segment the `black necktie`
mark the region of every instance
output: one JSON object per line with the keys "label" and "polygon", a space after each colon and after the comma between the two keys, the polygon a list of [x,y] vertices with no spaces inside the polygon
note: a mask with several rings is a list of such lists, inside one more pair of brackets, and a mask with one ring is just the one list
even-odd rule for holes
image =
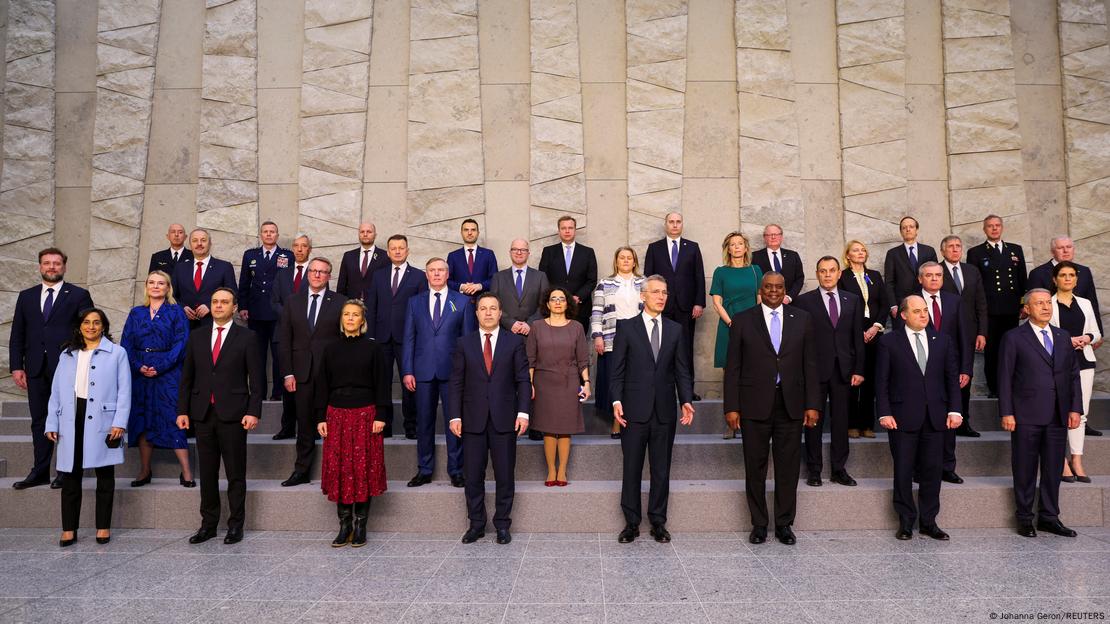
{"label": "black necktie", "polygon": [[179,254],[181,252],[175,251],[174,251],[172,255],[173,259],[173,263],[175,264],[178,262]]}
{"label": "black necktie", "polygon": [[308,316],[308,320],[310,331],[314,331],[315,324],[316,320],[317,310],[317,300],[320,294],[312,294],[312,300],[309,311]]}
{"label": "black necktie", "polygon": [[47,288],[47,296],[44,302],[42,309],[43,318],[48,319],[50,315],[52,308],[54,300],[54,288]]}

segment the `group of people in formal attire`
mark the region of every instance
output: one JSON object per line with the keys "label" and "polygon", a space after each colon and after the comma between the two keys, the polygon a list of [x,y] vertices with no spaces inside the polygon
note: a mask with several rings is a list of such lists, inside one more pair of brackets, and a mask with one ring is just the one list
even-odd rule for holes
{"label": "group of people in formal attire", "polygon": [[[517,440],[523,434],[543,442],[548,487],[568,486],[572,436],[585,432],[582,403],[591,398],[623,450],[620,543],[636,540],[642,520],[640,474],[649,462],[648,519],[652,538],[665,543],[671,453],[678,425],[691,425],[695,412],[694,335],[708,302],[700,245],[684,237],[681,213],[664,218],[664,237],[648,245],[643,264],[631,246],[614,250],[610,275],[599,278],[594,250],[576,241],[577,223],[569,214],[557,219],[559,241],[544,248],[537,268],[531,268],[529,240],[512,240],[509,267],[500,270],[494,251],[478,245],[479,223],[467,218],[461,225],[462,247],[419,268],[409,264],[408,238],[396,233],[379,249],[374,223],[359,225],[359,246],[343,255],[332,291],[333,265],[301,234],[287,251],[278,245],[278,226],[269,220],[260,226],[260,246],[244,251],[238,281],[231,263],[213,256],[209,232],[173,224],[166,233],[170,246],[152,255],[142,304],[130,310],[118,343],[86,290],[64,281],[66,255],[54,247],[39,252],[40,284],[20,292],[11,331],[10,360],[15,383],[28,391],[35,464],[16,490],[47,484],[62,490],[62,547],[77,540],[83,470],[95,469],[97,542],[109,541],[115,466],[123,462],[123,443],[139,448],[141,466],[131,487],[151,483],[153,448],[172,448],[180,464],[179,485],[196,487],[186,437],[196,436],[202,525],[189,541],[198,544],[216,536],[220,517],[219,470],[223,464],[229,508],[225,544],[244,538],[247,435],[258,425],[264,398],[283,401],[282,424],[274,439],[296,439],[296,458],[285,488],[306,484],[322,437],[321,490],[336,506],[340,529],[332,546],[365,545],[371,499],[387,490],[383,444],[396,423],[416,443],[417,467],[407,487],[428,485],[434,473],[437,413],[442,413],[449,483],[465,490],[469,527],[461,541],[472,543],[486,534],[485,472],[492,460],[496,489],[493,523],[498,543],[509,543]],[[784,229],[774,223],[763,229],[764,248],[756,251],[740,231],[725,235],[707,293],[718,318],[712,360],[723,372],[724,437],[742,436],[752,543],[766,542],[772,523],[776,540],[793,545],[797,489],[804,463],[806,485],[822,487],[824,420],[830,435],[830,481],[850,488],[857,484],[848,471],[851,438],[875,438],[875,423],[887,433],[894,464],[893,506],[900,520],[897,537],[949,538],[937,523],[941,482],[962,483],[956,471],[956,435],[977,436],[968,414],[974,351],[984,351],[989,392],[998,397],[1003,429],[1011,432],[1016,512],[1020,534],[1076,534],[1059,522],[1060,481],[1091,482],[1082,466],[1083,436],[1102,434],[1084,426],[1102,331],[1092,272],[1074,261],[1074,244],[1066,236],[1052,239],[1052,259],[1027,275],[1022,247],[1002,240],[1003,220],[992,214],[982,222],[987,241],[966,251],[955,234],[941,240],[941,255],[917,239],[918,222],[906,216],[899,225],[903,242],[887,251],[883,273],[868,267],[868,246],[853,239],[839,256],[825,255],[814,264],[815,289],[802,293],[807,275],[800,254],[783,246]],[[774,516],[768,510],[765,485],[769,458],[774,457]],[[395,371],[401,383],[401,415],[395,424],[392,386]],[[50,482],[49,463],[56,443],[58,477]],[[1040,471],[1039,509],[1032,510]]]}

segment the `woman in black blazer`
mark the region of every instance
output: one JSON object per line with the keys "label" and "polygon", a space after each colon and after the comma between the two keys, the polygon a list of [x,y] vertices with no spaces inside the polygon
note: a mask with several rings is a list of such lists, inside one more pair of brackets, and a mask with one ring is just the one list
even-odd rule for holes
{"label": "woman in black blazer", "polygon": [[864,318],[865,367],[863,384],[852,389],[848,432],[850,438],[866,437],[874,439],[875,399],[875,367],[878,339],[889,316],[889,310],[893,302],[887,301],[886,287],[881,272],[866,268],[869,253],[865,244],[857,240],[852,240],[846,246],[843,257],[844,269],[838,284],[839,288],[861,297],[865,303]]}

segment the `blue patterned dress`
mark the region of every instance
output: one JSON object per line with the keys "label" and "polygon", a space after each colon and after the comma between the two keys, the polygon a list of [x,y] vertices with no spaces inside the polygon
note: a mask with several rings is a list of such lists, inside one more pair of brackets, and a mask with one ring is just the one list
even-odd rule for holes
{"label": "blue patterned dress", "polygon": [[[139,437],[144,434],[149,442],[158,448],[187,449],[186,432],[176,426],[178,389],[189,329],[187,320],[181,306],[164,303],[152,319],[148,306],[137,306],[131,310],[125,324],[120,342],[127,352],[133,375],[131,415],[127,431],[130,446],[137,446]],[[154,377],[147,377],[139,372],[140,366],[151,366],[159,373]]]}

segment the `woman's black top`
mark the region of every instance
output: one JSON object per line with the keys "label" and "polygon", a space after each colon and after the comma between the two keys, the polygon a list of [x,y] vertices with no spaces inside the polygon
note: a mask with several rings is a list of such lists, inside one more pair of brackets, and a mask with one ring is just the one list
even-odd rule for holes
{"label": "woman's black top", "polygon": [[[1073,338],[1084,336],[1085,314],[1073,298],[1071,306],[1066,305],[1061,301],[1057,301],[1059,312],[1059,320],[1061,329],[1065,330]],[[1083,351],[1077,351],[1076,354],[1079,364],[1080,370],[1095,368],[1096,364],[1086,358]]]}
{"label": "woman's black top", "polygon": [[315,388],[315,407],[317,422],[324,422],[326,418],[326,409],[328,405],[339,408],[356,408],[374,404],[380,408],[391,405],[392,371],[379,344],[367,335],[344,337],[325,348]]}

